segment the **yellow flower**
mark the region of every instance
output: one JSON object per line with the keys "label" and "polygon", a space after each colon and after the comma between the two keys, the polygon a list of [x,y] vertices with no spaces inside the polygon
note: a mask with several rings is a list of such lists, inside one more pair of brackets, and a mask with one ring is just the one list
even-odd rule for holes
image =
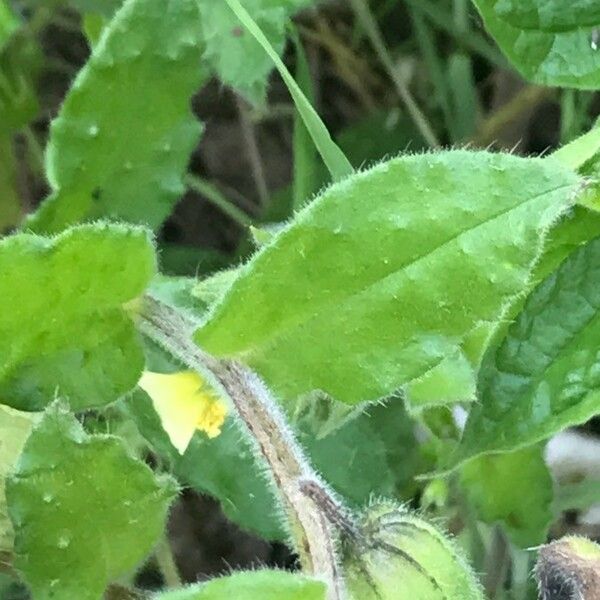
{"label": "yellow flower", "polygon": [[224,402],[210,390],[202,379],[195,371],[185,371],[169,374],[156,373],[145,371],[138,384],[151,398],[155,409],[161,420],[162,425],[176,449],[183,455],[196,430],[204,431],[208,437],[213,438],[219,435],[227,413],[227,408]]}

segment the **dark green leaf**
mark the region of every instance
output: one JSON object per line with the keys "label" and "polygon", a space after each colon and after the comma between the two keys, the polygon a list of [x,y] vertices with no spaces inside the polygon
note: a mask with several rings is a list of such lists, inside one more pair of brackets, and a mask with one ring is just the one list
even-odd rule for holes
{"label": "dark green leaf", "polygon": [[552,86],[561,86],[585,89],[598,89],[600,85],[600,9],[596,0],[579,0],[574,2],[569,0],[474,0],[484,19],[486,26],[511,61],[523,76],[537,83]]}
{"label": "dark green leaf", "polygon": [[600,377],[600,358],[597,341],[600,334],[600,289],[597,284],[600,273],[600,237],[576,251],[533,292],[500,345],[489,352],[483,366],[478,386],[481,403],[474,407],[469,417],[460,447],[452,462],[456,463],[485,452],[506,451],[536,443],[571,425],[582,423],[598,412]]}

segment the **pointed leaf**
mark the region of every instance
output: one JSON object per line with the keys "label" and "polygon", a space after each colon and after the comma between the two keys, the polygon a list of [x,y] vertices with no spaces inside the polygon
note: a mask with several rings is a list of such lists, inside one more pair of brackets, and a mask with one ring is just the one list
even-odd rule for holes
{"label": "pointed leaf", "polygon": [[480,404],[474,407],[469,417],[459,449],[451,460],[453,464],[485,452],[507,451],[536,443],[569,426],[584,422],[598,412],[600,397],[600,356],[597,342],[600,335],[600,289],[597,284],[600,273],[600,237],[576,251],[531,294],[519,316],[509,329],[502,343],[488,353],[481,371],[479,385]]}
{"label": "pointed leaf", "polygon": [[525,78],[544,85],[572,87],[582,89],[597,89],[600,85],[600,9],[596,0],[552,0],[474,0],[484,19],[487,28],[511,61]]}
{"label": "pointed leaf", "polygon": [[155,266],[154,248],[147,231],[139,228],[100,224],[79,226],[51,239],[29,234],[20,234],[0,241],[0,403],[30,411],[43,409],[58,394],[68,399],[72,407],[80,409],[112,402],[135,386],[143,368],[144,357],[136,332],[122,305],[140,295],[154,274]]}
{"label": "pointed leaf", "polygon": [[191,113],[190,98],[208,76],[201,63],[201,28],[196,0],[127,0],[106,28],[91,57],[74,82],[57,119],[53,122],[47,154],[47,175],[54,192],[26,224],[33,231],[53,233],[77,222],[107,217],[145,224],[156,229],[168,215],[184,190],[182,177],[201,129]]}
{"label": "pointed leaf", "polygon": [[175,483],[169,478],[157,479],[146,465],[131,457],[120,440],[110,436],[88,436],[73,416],[55,404],[49,408],[43,419],[28,439],[14,474],[7,482],[7,497],[10,514],[15,530],[15,565],[31,588],[34,598],[60,600],[99,600],[108,583],[129,572],[147,556],[163,530],[169,505],[176,492]]}
{"label": "pointed leaf", "polygon": [[581,180],[572,172],[551,161],[480,152],[455,151],[431,155],[400,157],[350,178],[324,192],[246,266],[196,334],[196,340],[208,353],[240,359],[259,372],[279,396],[287,400],[317,388],[349,404],[382,397],[424,374],[457,351],[464,339],[483,322],[492,327],[501,319],[507,306],[525,288],[547,227],[566,209]]}

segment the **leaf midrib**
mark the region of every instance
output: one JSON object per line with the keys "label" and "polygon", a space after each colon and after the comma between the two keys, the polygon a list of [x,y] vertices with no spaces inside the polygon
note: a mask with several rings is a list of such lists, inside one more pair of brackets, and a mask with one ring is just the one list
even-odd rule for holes
{"label": "leaf midrib", "polygon": [[[322,303],[317,308],[318,312],[314,311],[300,315],[297,319],[288,321],[287,326],[280,327],[270,335],[263,338],[259,344],[253,346],[249,346],[246,350],[235,352],[232,354],[240,359],[245,360],[257,354],[257,348],[266,348],[272,345],[278,339],[302,325],[318,318],[323,314],[331,310],[332,306],[338,306],[346,303],[348,298],[354,298],[366,293],[387,279],[396,276],[400,271],[427,259],[465,234],[472,232],[512,212],[520,209],[546,195],[550,195],[560,190],[574,187],[574,183],[568,183],[550,189],[535,195],[525,201],[511,206],[479,222],[473,227],[461,230],[448,238],[434,248],[409,261],[404,262],[397,266],[393,271],[356,289],[352,294],[340,299]],[[563,209],[567,209],[567,201]]]}

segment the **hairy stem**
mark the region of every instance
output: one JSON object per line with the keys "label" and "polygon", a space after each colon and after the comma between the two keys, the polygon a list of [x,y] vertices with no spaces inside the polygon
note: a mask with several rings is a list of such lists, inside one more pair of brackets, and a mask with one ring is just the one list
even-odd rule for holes
{"label": "hairy stem", "polygon": [[[192,335],[196,325],[188,317],[151,297],[146,296],[138,320],[139,329],[192,369],[198,372],[229,397],[247,428],[258,450],[268,465],[270,474],[281,496],[289,522],[290,533],[305,572],[324,579],[328,585],[328,600],[342,600],[344,596],[342,577],[338,570],[336,551],[336,519],[331,516],[332,506],[341,506],[331,495],[310,466],[287,424],[283,414],[262,381],[247,367],[232,361],[218,360],[204,352],[193,343]],[[321,497],[328,497],[325,502],[308,493],[315,485],[319,488]],[[326,503],[329,507],[329,512],[322,508]],[[307,482],[315,482],[307,486]]]}
{"label": "hairy stem", "polygon": [[178,588],[182,586],[182,582],[171,546],[170,541],[167,534],[165,534],[157,546],[155,552],[155,557],[160,571],[163,576],[164,581],[167,587],[172,588]]}

